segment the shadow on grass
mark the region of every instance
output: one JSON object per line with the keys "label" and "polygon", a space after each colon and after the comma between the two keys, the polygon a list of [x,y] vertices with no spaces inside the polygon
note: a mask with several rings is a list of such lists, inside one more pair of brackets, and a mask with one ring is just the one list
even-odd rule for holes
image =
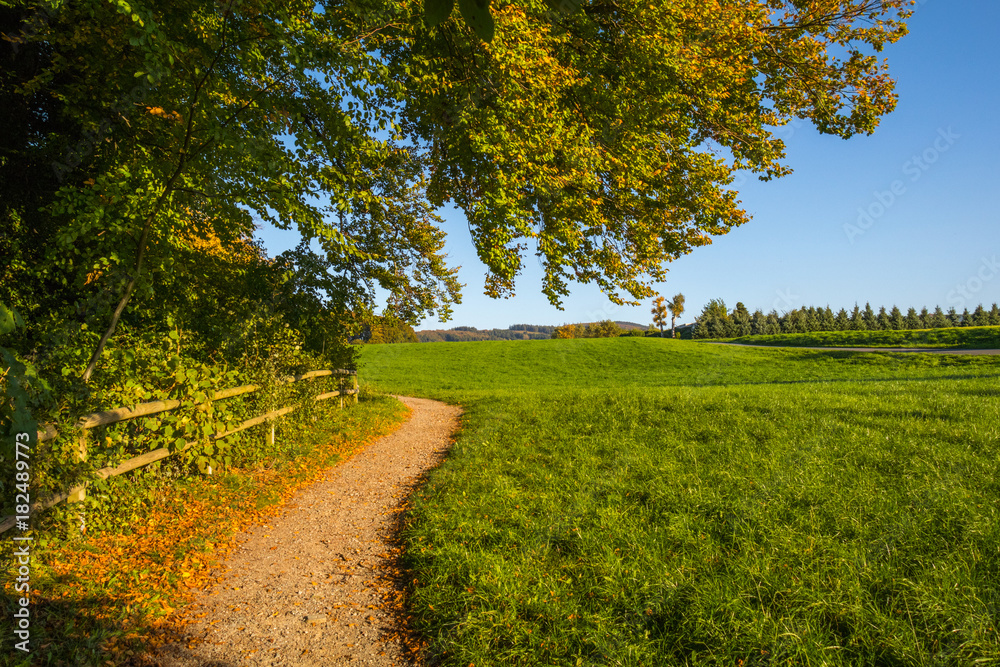
{"label": "shadow on grass", "polygon": [[[407,558],[405,533],[411,517],[409,509],[414,494],[427,483],[430,476],[445,460],[451,448],[451,444],[447,449],[434,453],[431,463],[423,472],[401,487],[405,492],[400,496],[400,500],[390,511],[391,516],[380,536],[388,547],[388,556],[378,569],[376,581],[382,598],[382,609],[390,619],[389,629],[378,638],[384,642],[399,642],[403,657],[412,664],[436,664],[441,657],[427,635],[419,631],[412,612],[411,599],[417,582]],[[462,414],[457,417],[457,427],[451,435],[451,442],[455,441],[462,430]]]}
{"label": "shadow on grass", "polygon": [[[68,665],[81,666],[113,664],[140,667],[152,667],[164,664],[196,664],[200,667],[235,667],[235,663],[223,661],[197,662],[182,645],[170,655],[172,662],[164,663],[151,659],[147,653],[150,639],[155,641],[156,632],[143,635],[135,635],[134,628],[147,626],[149,618],[129,617],[128,611],[119,608],[115,600],[99,596],[90,596],[67,601],[36,597],[30,607],[29,653],[12,650],[3,664],[15,667],[25,667],[37,665]],[[10,597],[5,608],[5,617],[12,618],[14,598]],[[12,629],[6,634],[14,635]]]}

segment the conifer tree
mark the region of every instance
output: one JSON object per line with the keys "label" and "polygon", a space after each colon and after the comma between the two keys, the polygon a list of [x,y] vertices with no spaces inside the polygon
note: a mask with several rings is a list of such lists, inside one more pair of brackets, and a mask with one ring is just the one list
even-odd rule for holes
{"label": "conifer tree", "polygon": [[835,319],[835,330],[840,331],[848,331],[851,325],[850,317],[845,309],[841,308],[838,312]]}
{"label": "conifer tree", "polygon": [[942,310],[940,306],[936,306],[934,312],[930,317],[928,324],[928,328],[946,328],[952,326],[949,318]]}
{"label": "conifer tree", "polygon": [[722,299],[712,299],[704,308],[702,313],[698,320],[693,334],[693,338],[718,338],[731,337],[732,328],[727,308]]}
{"label": "conifer tree", "polygon": [[807,329],[808,321],[806,311],[803,309],[793,309],[787,316],[787,325],[789,333],[805,333],[809,330]]}
{"label": "conifer tree", "polygon": [[736,306],[732,314],[732,321],[733,335],[738,337],[750,335],[751,331],[751,315],[742,302],[737,302]]}
{"label": "conifer tree", "polygon": [[878,329],[878,322],[877,317],[869,302],[866,302],[866,306],[862,314],[862,321],[864,330],[868,330],[870,331]]}
{"label": "conifer tree", "polygon": [[768,335],[773,335],[780,334],[782,331],[781,319],[776,311],[772,309],[766,317],[765,332]]}
{"label": "conifer tree", "polygon": [[889,317],[884,306],[881,306],[876,317],[876,330],[888,330],[892,328]]}
{"label": "conifer tree", "polygon": [[820,329],[819,318],[815,307],[810,306],[809,308],[803,310],[803,327],[805,332],[812,332]]}
{"label": "conifer tree", "polygon": [[906,322],[899,308],[894,304],[888,316],[889,322],[889,327],[893,330],[901,330],[905,328]]}
{"label": "conifer tree", "polygon": [[820,313],[820,331],[832,331],[836,330],[835,317],[831,308],[827,305]]}
{"label": "conifer tree", "polygon": [[866,328],[864,322],[860,309],[856,303],[851,314],[850,321],[850,330],[863,330]]}

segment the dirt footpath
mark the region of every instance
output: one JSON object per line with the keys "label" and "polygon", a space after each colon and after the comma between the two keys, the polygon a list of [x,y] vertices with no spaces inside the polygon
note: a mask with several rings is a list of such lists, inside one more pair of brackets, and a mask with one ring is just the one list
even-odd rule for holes
{"label": "dirt footpath", "polygon": [[319,481],[299,492],[277,516],[235,538],[242,543],[223,565],[227,572],[218,584],[181,612],[187,631],[186,641],[163,645],[151,661],[163,667],[261,665],[414,665],[400,628],[401,592],[396,567],[398,553],[393,536],[407,499],[426,472],[440,463],[458,425],[459,409],[433,400],[400,397],[413,412],[408,422],[325,474]]}

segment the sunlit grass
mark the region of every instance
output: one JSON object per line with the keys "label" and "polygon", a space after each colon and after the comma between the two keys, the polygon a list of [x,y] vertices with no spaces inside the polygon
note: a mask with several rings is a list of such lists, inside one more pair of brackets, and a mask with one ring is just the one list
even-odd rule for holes
{"label": "sunlit grass", "polygon": [[1000,327],[994,326],[985,327],[954,327],[934,329],[886,331],[840,331],[751,336],[747,336],[728,340],[733,342],[762,345],[808,346],[831,347],[835,346],[852,347],[916,347],[972,349],[1000,349]]}
{"label": "sunlit grass", "polygon": [[451,455],[415,500],[406,538],[416,579],[412,611],[446,665],[735,665],[739,664],[854,665],[991,664],[1000,660],[1000,456],[1000,396],[997,360],[727,348],[675,341],[624,339],[366,348],[364,376],[384,389],[460,402],[467,408],[462,431]]}

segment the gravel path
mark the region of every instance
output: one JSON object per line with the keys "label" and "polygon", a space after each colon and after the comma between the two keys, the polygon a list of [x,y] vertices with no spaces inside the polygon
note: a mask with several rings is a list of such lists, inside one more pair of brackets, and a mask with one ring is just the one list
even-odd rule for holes
{"label": "gravel path", "polygon": [[425,399],[398,397],[413,411],[408,423],[358,453],[297,494],[277,516],[235,538],[242,543],[224,564],[226,572],[219,583],[182,612],[187,641],[162,645],[151,662],[162,667],[261,665],[416,665],[408,647],[401,618],[402,587],[397,567],[399,548],[394,542],[399,516],[426,472],[441,462],[459,422],[460,408]]}

